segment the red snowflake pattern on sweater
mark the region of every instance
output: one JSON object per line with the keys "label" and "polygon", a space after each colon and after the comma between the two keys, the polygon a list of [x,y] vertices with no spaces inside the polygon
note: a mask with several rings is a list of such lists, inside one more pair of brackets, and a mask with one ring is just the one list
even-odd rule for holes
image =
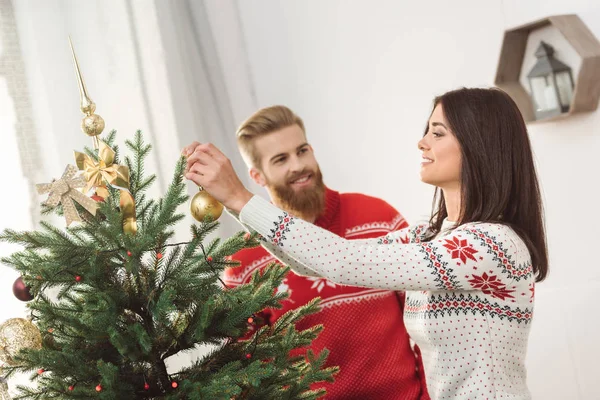
{"label": "red snowflake pattern on sweater", "polygon": [[468,243],[466,239],[462,239],[462,240],[457,237],[453,237],[452,239],[445,239],[446,242],[443,246],[449,250],[453,259],[459,258],[463,264],[466,264],[467,258],[476,261],[476,258],[472,255],[478,252]]}
{"label": "red snowflake pattern on sweater", "polygon": [[473,278],[469,280],[473,288],[480,290],[485,294],[489,294],[493,297],[503,300],[507,298],[515,298],[511,294],[515,290],[508,290],[505,285],[498,279],[497,275],[489,275],[484,272],[481,276],[472,275]]}

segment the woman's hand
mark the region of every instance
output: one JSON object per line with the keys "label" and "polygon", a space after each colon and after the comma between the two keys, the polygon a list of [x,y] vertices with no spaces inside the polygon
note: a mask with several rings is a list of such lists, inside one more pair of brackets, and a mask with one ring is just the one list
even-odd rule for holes
{"label": "woman's hand", "polygon": [[237,213],[240,213],[245,204],[254,196],[244,186],[235,172],[229,159],[216,147],[210,143],[204,144],[195,142],[184,149],[183,154],[188,156],[185,177],[203,188],[227,208]]}

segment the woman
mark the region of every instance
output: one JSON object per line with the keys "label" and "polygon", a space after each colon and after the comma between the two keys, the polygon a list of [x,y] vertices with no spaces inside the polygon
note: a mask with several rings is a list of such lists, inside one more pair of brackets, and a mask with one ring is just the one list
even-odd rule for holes
{"label": "woman", "polygon": [[348,241],[287,214],[246,190],[235,174],[228,159],[210,144],[198,146],[188,160],[187,178],[204,187],[234,213],[238,213],[242,223],[261,234],[267,248],[299,274],[321,276],[341,284],[407,291],[404,319],[409,334],[421,349],[429,393],[433,399],[530,399],[524,363],[534,304],[534,283],[544,279],[548,269],[546,244],[539,187],[526,127],[517,106],[508,95],[498,89],[462,89],[449,92],[437,98],[424,135],[418,143],[423,157],[421,180],[436,186],[437,205],[428,224],[414,226],[379,239]]}

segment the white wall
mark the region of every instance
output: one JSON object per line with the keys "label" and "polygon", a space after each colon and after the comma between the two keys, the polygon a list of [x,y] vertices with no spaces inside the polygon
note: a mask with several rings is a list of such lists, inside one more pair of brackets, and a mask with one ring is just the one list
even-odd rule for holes
{"label": "white wall", "polygon": [[[423,132],[434,96],[461,86],[492,86],[504,30],[550,15],[576,13],[600,38],[600,8],[595,0],[480,1],[476,0],[384,1],[246,1],[237,0],[259,106],[282,103],[290,106],[303,117],[328,184],[338,190],[363,192],[382,197],[398,208],[411,221],[423,219],[430,211],[432,190],[418,180],[419,157],[415,143]],[[529,129],[536,155],[545,198],[551,266],[550,277],[537,287],[536,317],[533,326],[528,357],[529,381],[535,399],[600,399],[598,384],[600,348],[600,315],[595,304],[600,290],[600,267],[593,242],[600,219],[597,209],[597,161],[600,150],[600,111],[558,122],[532,125]]]}

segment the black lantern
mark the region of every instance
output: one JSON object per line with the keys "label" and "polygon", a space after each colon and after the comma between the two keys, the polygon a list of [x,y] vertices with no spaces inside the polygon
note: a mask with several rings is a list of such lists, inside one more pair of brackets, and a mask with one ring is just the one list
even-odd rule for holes
{"label": "black lantern", "polygon": [[542,41],[534,54],[537,58],[537,62],[528,74],[531,92],[533,99],[536,119],[542,119],[558,115],[569,111],[574,86],[570,67],[555,58],[553,47]]}

